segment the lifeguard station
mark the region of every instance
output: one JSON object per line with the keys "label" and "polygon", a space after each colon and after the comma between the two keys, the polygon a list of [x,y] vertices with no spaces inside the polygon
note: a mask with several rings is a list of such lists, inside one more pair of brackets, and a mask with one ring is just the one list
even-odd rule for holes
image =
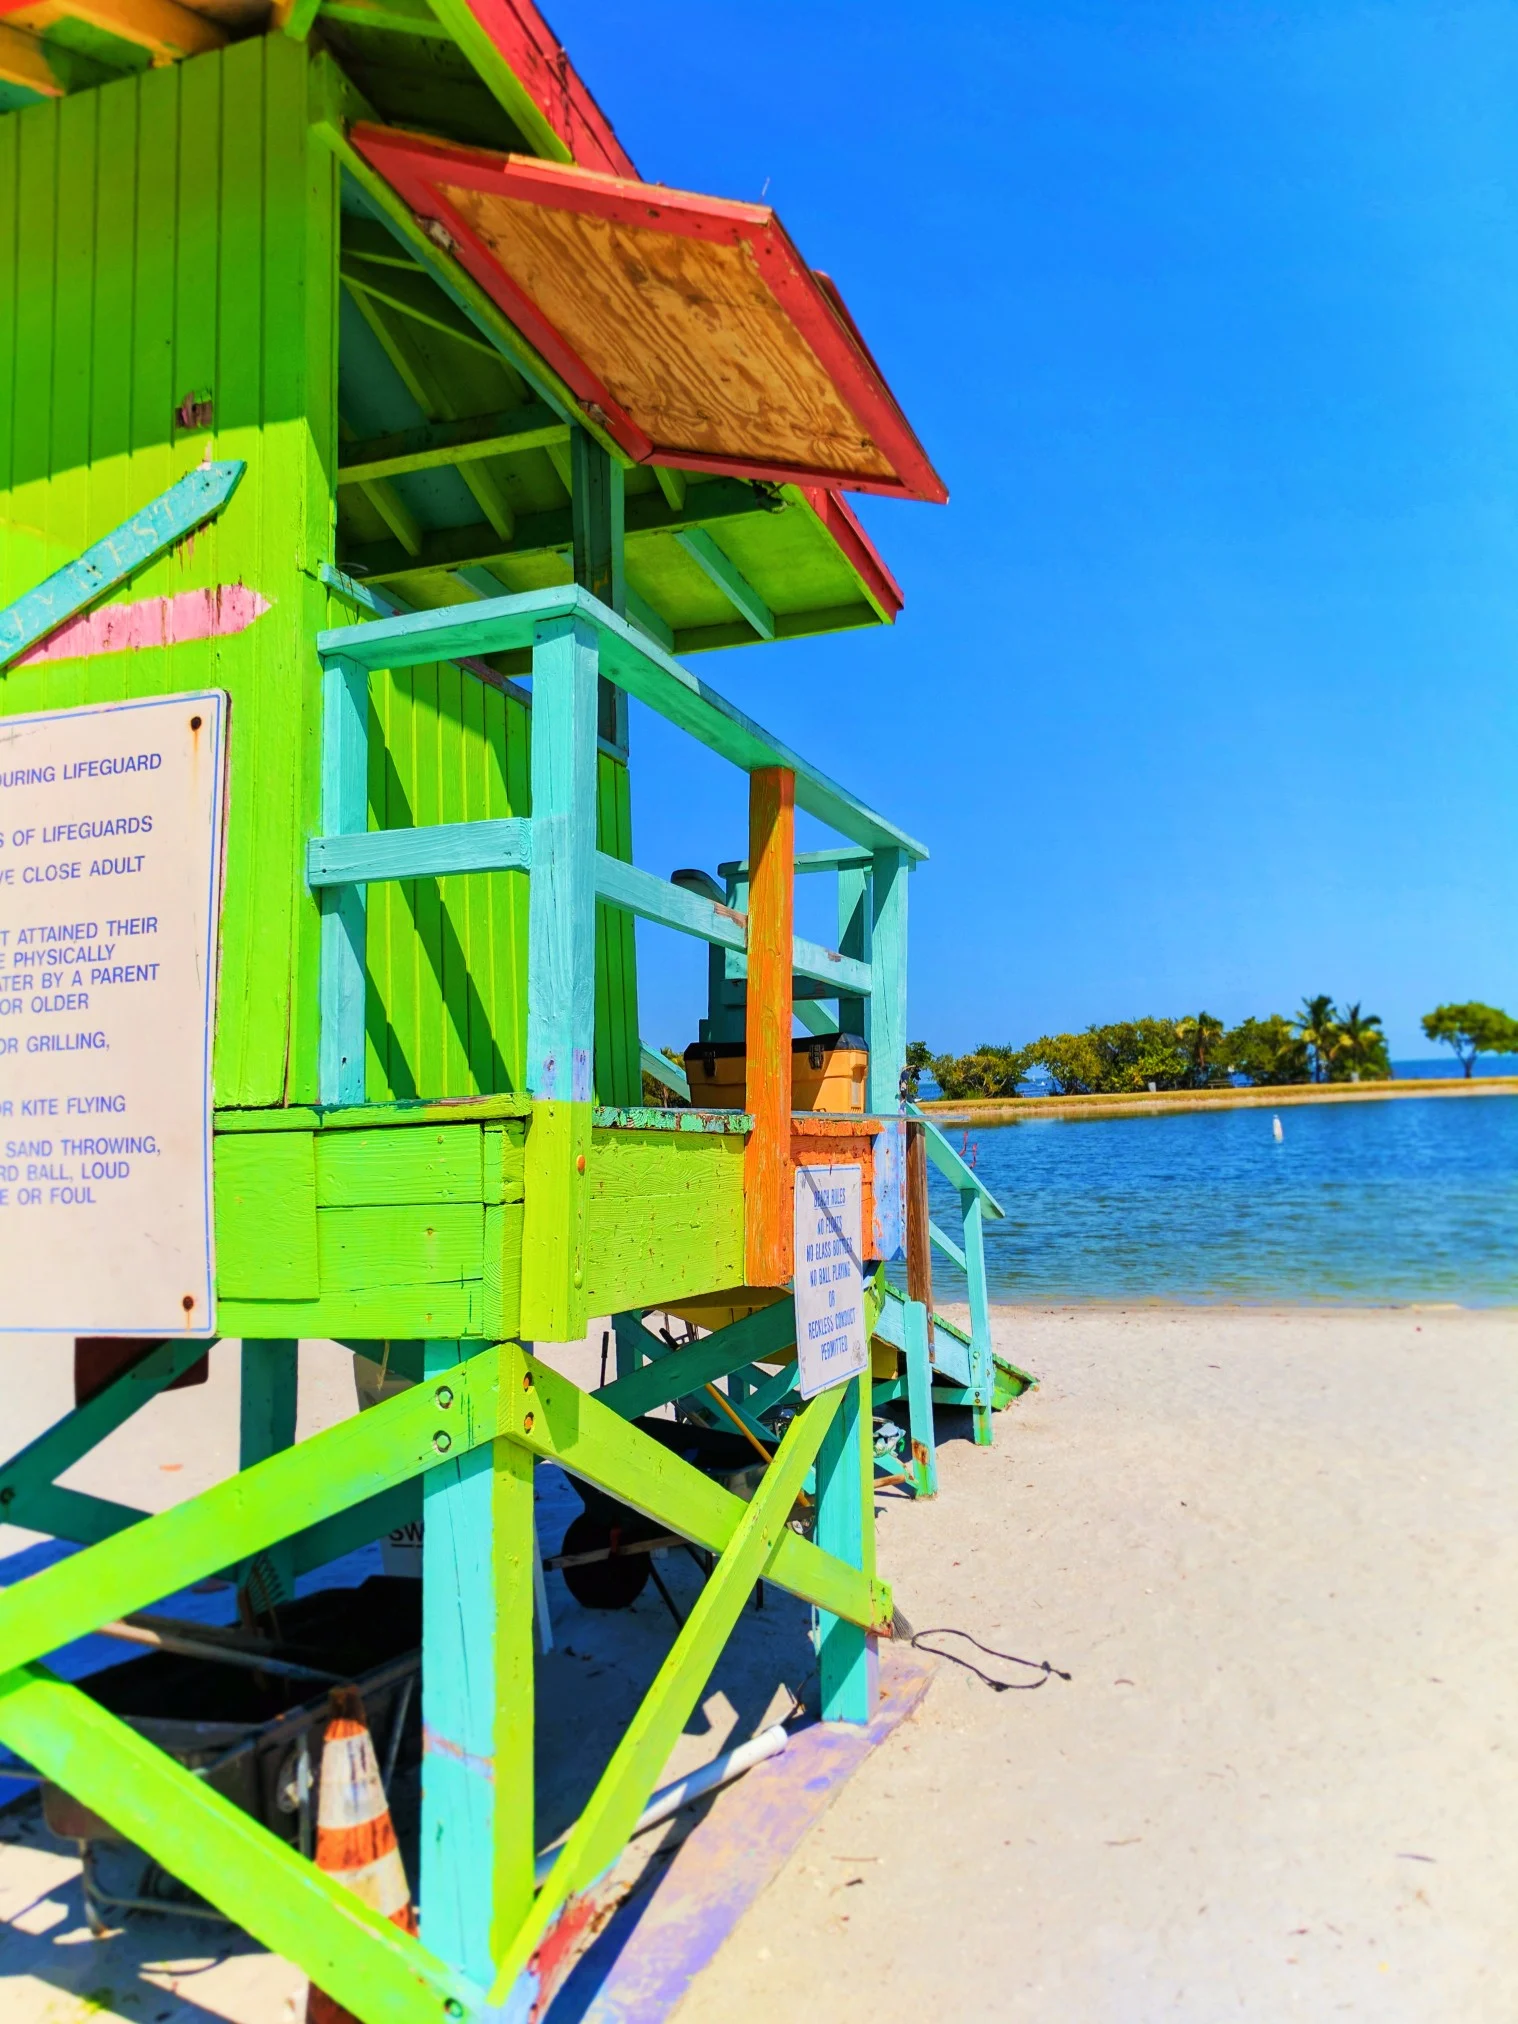
{"label": "lifeguard station", "polygon": [[[861,799],[722,697],[713,650],[892,622],[901,597],[843,493],[946,496],[836,292],[765,209],[645,185],[529,0],[49,0],[3,6],[0,45],[0,701],[11,739],[0,765],[0,877],[0,1098],[20,1152],[0,1212],[0,1325],[106,1342],[110,1380],[0,1473],[0,1511],[85,1549],[0,1598],[0,1739],[371,2024],[541,2015],[578,1901],[620,1851],[757,1580],[816,1605],[823,1715],[858,1722],[871,1711],[873,1640],[892,1620],[873,1545],[874,1405],[909,1398],[916,1487],[932,1489],[932,1397],[974,1406],[980,1438],[1018,1380],[991,1358],[980,1219],[999,1210],[948,1148],[903,1117],[908,882],[923,847]],[[423,1516],[421,1937],[369,1911],[289,1844],[39,1662],[61,1643],[223,1570],[262,1608],[315,1566]],[[543,1458],[715,1556],[713,1573],[545,1882],[533,1880],[533,1466]],[[160,1389],[192,1374],[216,1338],[242,1341],[241,1472],[156,1518],[58,1486],[57,1476]],[[713,840],[720,873],[659,877],[633,864],[629,696],[748,776],[748,836]],[[644,1103],[645,1070],[678,1100],[685,1076],[639,1035],[635,918],[711,946],[705,1039],[741,1044],[741,1086],[730,1106]],[[389,1360],[412,1387],[295,1446],[295,1345],[319,1337]],[[746,1503],[634,1423],[725,1382],[719,1409],[772,1457]],[[972,1328],[930,1347],[926,1289],[888,1290],[879,1265],[937,1237],[970,1274]],[[856,1095],[841,1110],[798,1109],[791,1081],[795,1020],[822,1050],[862,1051]],[[616,1316],[616,1376],[592,1395],[533,1356]],[[961,1192],[963,1249],[932,1228],[907,1172],[930,1150]],[[796,874],[837,882],[837,947],[794,934]],[[826,1220],[829,1280],[794,1252],[802,1211]],[[709,1328],[673,1352],[639,1320],[650,1309]],[[838,839],[797,857],[798,807]]]}

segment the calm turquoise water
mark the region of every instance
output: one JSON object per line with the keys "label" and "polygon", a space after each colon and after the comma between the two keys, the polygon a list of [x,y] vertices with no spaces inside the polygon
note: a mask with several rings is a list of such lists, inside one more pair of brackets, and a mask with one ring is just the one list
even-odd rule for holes
{"label": "calm turquoise water", "polygon": [[[1518,1304],[1518,1097],[1398,1099],[1285,1107],[1279,1112],[1284,1138],[1275,1142],[1270,1108],[1100,1120],[1038,1119],[969,1133],[979,1173],[1008,1213],[985,1226],[992,1299],[1027,1302],[1117,1301],[1367,1303],[1446,1301],[1475,1306]],[[957,1202],[934,1174],[934,1218],[952,1235],[958,1230]],[[935,1297],[963,1298],[961,1276],[935,1252]],[[965,1134],[956,1127],[947,1133],[958,1150]]]}

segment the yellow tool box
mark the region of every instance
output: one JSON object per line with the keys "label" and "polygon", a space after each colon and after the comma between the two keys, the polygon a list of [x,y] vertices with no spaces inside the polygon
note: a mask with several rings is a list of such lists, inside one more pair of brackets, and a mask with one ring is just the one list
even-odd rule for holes
{"label": "yellow tool box", "polygon": [[[863,1040],[853,1034],[798,1038],[792,1045],[792,1108],[797,1111],[863,1114],[865,1105],[868,1052]],[[746,1049],[742,1041],[692,1043],[685,1052],[684,1063],[690,1086],[692,1105],[701,1108],[746,1109]]]}

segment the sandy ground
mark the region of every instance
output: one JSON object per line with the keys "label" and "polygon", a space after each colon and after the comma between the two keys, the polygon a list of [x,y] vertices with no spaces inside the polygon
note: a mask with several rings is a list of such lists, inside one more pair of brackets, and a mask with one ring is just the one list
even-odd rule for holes
{"label": "sandy ground", "polygon": [[1518,2012],[1518,1853],[1512,1683],[1517,1670],[1518,1316],[1452,1312],[1000,1312],[998,1335],[1042,1386],[998,1421],[995,1450],[946,1445],[940,1500],[883,1514],[881,1558],[914,1625],[959,1625],[992,1645],[1072,1672],[1032,1693],[997,1693],[946,1665],[922,1709],[857,1776],[681,2007],[678,2024],[814,2016],[839,2024],[892,2013],[954,2019],[1194,2020],[1364,2017],[1382,2024],[1507,2024]]}
{"label": "sandy ground", "polygon": [[[1512,1937],[1518,1843],[1501,1833],[1518,1799],[1506,1704],[1518,1654],[1514,1537],[1518,1317],[1450,1312],[1087,1311],[998,1313],[1001,1344],[1042,1383],[999,1419],[991,1452],[947,1433],[937,1502],[881,1497],[881,1563],[915,1626],[946,1624],[1073,1673],[1032,1693],[998,1693],[945,1664],[923,1709],[858,1774],[680,2009],[680,2024],[817,2017],[842,2023],[908,2007],[946,2019],[1198,2020],[1358,2015],[1389,2024],[1511,2019],[1518,2011],[1518,1942]],[[286,1964],[176,1921],[137,1921],[121,1939],[92,1942],[83,1928],[71,1853],[12,1826],[0,1847],[0,2015],[13,2024],[75,2024],[87,2017],[147,2024],[281,2024],[300,2015],[300,1982]],[[166,1397],[68,1480],[164,1505],[222,1475],[235,1454],[235,1358],[224,1357],[210,1387]],[[66,1404],[66,1370],[21,1369],[8,1348],[0,1372],[8,1445],[34,1432]],[[771,1715],[740,1678],[709,1698],[686,1743],[699,1757]],[[349,1378],[335,1350],[303,1350],[302,1434],[351,1409]],[[655,1654],[658,1604],[642,1634]],[[0,1529],[0,1556],[26,1542]]]}

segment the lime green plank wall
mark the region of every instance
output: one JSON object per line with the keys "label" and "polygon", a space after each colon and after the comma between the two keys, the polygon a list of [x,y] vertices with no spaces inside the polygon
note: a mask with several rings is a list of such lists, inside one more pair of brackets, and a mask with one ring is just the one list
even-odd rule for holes
{"label": "lime green plank wall", "polygon": [[[247,475],[220,519],[130,582],[118,603],[242,583],[272,605],[247,631],[217,640],[41,664],[0,676],[0,715],[217,685],[231,692],[230,789],[216,1063],[217,1101],[260,1106],[314,1094],[316,912],[301,879],[301,854],[315,814],[318,667],[309,643],[327,608],[315,571],[331,554],[332,417],[335,409],[336,169],[307,122],[308,53],[285,37],[270,37],[0,117],[0,605],[21,593],[108,532],[207,456],[246,459]],[[211,400],[211,424],[179,427],[174,413],[187,396]]]}
{"label": "lime green plank wall", "polygon": [[[521,1091],[526,1036],[527,875],[506,873],[401,881],[374,887],[369,903],[368,1101]],[[449,665],[377,674],[371,684],[370,823],[385,828],[530,815],[530,714],[520,701]],[[603,1104],[637,1104],[641,1099],[634,924],[626,913],[597,905],[596,1093]],[[598,771],[598,845],[610,855],[631,859],[630,790],[627,768],[603,752]]]}
{"label": "lime green plank wall", "polygon": [[[323,591],[316,572],[333,555],[337,265],[337,170],[310,122],[310,56],[289,38],[272,37],[0,117],[0,605],[29,589],[209,455],[247,460],[248,473],[220,519],[129,583],[115,603],[239,583],[260,593],[272,607],[241,634],[166,648],[49,662],[0,675],[0,715],[217,685],[231,692],[230,795],[216,1062],[216,1103],[233,1108],[315,1100],[318,915],[303,882],[303,847],[318,820],[319,671],[311,643],[320,627],[349,618]],[[506,874],[376,887],[370,898],[369,1097],[450,1096],[520,1090],[525,1042],[526,878]],[[529,714],[520,703],[449,666],[373,678],[370,823],[386,827],[529,813]],[[633,923],[598,908],[596,1075],[601,1102],[637,1103],[640,1083]],[[630,857],[628,770],[604,754],[600,763],[600,846]],[[182,428],[174,414],[186,397],[211,401],[211,423]]]}
{"label": "lime green plank wall", "polygon": [[[373,887],[369,901],[368,1099],[449,1096],[519,1091],[524,1081],[527,875],[507,873],[397,882]],[[529,714],[520,702],[450,665],[376,674],[371,683],[370,826],[388,828],[529,814]]]}

